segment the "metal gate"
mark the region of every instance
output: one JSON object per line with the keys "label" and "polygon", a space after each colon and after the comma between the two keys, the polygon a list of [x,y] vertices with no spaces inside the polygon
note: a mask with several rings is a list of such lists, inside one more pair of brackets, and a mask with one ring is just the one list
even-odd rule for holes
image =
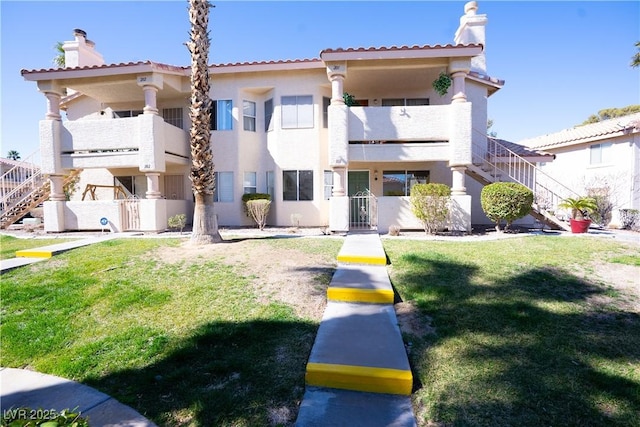
{"label": "metal gate", "polygon": [[350,220],[350,229],[377,229],[377,199],[369,190],[365,190],[350,197],[350,210],[349,214]]}
{"label": "metal gate", "polygon": [[120,205],[120,211],[121,219],[122,231],[135,231],[140,230],[140,211],[139,207],[140,203],[139,199],[135,198],[127,198],[129,199],[119,201]]}

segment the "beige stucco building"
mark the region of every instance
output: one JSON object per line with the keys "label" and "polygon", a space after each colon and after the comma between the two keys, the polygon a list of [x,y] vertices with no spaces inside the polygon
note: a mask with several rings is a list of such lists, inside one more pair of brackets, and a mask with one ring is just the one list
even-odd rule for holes
{"label": "beige stucco building", "polygon": [[[383,233],[393,224],[403,228],[421,228],[409,208],[410,187],[417,182],[439,182],[452,187],[454,216],[450,228],[469,231],[472,223],[487,223],[477,200],[482,185],[470,182],[467,173],[475,155],[482,155],[487,146],[487,99],[505,83],[488,75],[484,53],[486,16],[478,13],[476,2],[466,3],[453,44],[370,48],[326,49],[315,59],[226,64],[215,64],[210,67],[212,110],[212,146],[216,175],[215,209],[220,226],[239,226],[252,224],[243,211],[241,196],[248,192],[270,193],[272,205],[268,224],[276,226],[325,226],[334,231],[345,231],[355,227],[375,227]],[[45,204],[45,231],[98,229],[104,217],[113,230],[163,231],[170,216],[185,212],[190,219],[194,203],[188,175],[190,165],[188,101],[190,69],[148,61],[107,65],[83,30],[74,31],[74,40],[64,43],[66,67],[21,71],[24,79],[35,82],[47,101],[47,115],[40,123],[42,170],[51,179],[51,196]],[[76,193],[67,201],[63,189],[63,177],[76,168],[82,170]],[[443,72],[453,81],[446,95],[438,95],[431,84]],[[345,106],[343,93],[352,95],[359,105]],[[126,198],[112,186],[123,188]]]}

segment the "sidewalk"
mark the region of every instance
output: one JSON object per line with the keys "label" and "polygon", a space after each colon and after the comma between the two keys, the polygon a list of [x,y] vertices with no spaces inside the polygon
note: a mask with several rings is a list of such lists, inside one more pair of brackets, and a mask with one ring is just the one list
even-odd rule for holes
{"label": "sidewalk", "polygon": [[328,302],[307,364],[306,379],[307,387],[296,422],[296,427],[325,426],[374,427],[379,426],[412,427],[417,425],[411,402],[413,378],[393,305],[394,294],[386,268],[387,259],[379,235],[375,233],[348,234],[338,256],[339,264],[327,291]]}
{"label": "sidewalk", "polygon": [[156,427],[156,425],[145,418],[131,408],[120,403],[107,395],[89,387],[76,382],[53,376],[22,369],[6,368],[0,368],[0,409],[3,415],[10,409],[25,407],[36,410],[41,409],[53,416],[58,412],[67,409],[80,411],[82,417],[88,417],[92,427]]}

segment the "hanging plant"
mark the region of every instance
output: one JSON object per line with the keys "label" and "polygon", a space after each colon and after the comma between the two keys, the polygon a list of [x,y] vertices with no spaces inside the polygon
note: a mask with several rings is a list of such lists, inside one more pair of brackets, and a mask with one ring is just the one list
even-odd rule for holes
{"label": "hanging plant", "polygon": [[343,99],[345,104],[349,107],[354,106],[358,106],[359,104],[355,99],[354,95],[352,95],[346,92],[344,92],[343,95]]}
{"label": "hanging plant", "polygon": [[439,74],[438,78],[433,81],[432,85],[434,89],[440,96],[444,96],[448,91],[452,83],[451,77],[443,71]]}

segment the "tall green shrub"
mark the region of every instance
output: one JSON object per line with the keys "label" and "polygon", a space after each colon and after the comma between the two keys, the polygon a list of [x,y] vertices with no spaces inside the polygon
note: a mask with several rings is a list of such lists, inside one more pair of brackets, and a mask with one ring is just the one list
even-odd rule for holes
{"label": "tall green shrub", "polygon": [[533,201],[533,195],[532,191],[523,185],[518,183],[508,182],[498,182],[487,185],[481,190],[481,206],[488,218],[496,223],[496,230],[500,232],[500,224],[502,220],[506,221],[505,231],[508,229],[514,220],[524,217],[530,212]]}
{"label": "tall green shrub", "polygon": [[426,234],[434,234],[445,228],[449,215],[450,196],[451,192],[450,188],[446,184],[430,183],[428,184],[417,184],[412,187],[410,196],[412,212],[422,223]]}

